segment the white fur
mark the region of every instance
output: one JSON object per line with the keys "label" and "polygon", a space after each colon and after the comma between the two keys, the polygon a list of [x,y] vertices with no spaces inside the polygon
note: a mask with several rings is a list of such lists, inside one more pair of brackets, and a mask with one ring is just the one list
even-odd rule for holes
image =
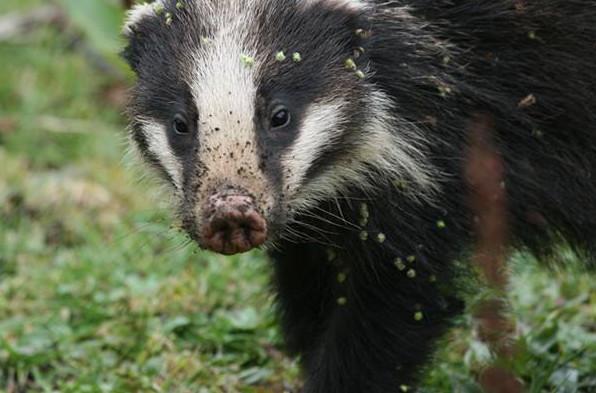
{"label": "white fur", "polygon": [[368,8],[369,4],[364,0],[303,0],[304,4],[308,7],[315,6],[318,4],[325,4],[334,8],[341,8],[356,12],[362,11]]}
{"label": "white fur", "polygon": [[[259,168],[260,160],[254,123],[256,95],[257,96],[256,76],[266,54],[257,54],[250,36],[254,15],[244,1],[234,0],[218,0],[218,4],[207,1],[204,5],[205,19],[209,24],[211,32],[200,51],[193,54],[192,62],[194,65],[191,90],[200,115],[199,126],[200,159],[206,170],[199,194],[204,196],[223,184],[228,184],[249,190],[258,200],[258,205],[265,209],[271,206],[273,201],[273,192],[264,173]],[[253,65],[242,61],[242,55],[255,60]]]}
{"label": "white fur", "polygon": [[126,20],[123,28],[123,32],[126,36],[132,34],[134,26],[138,25],[143,19],[151,15],[155,15],[154,7],[156,3],[160,3],[162,0],[158,0],[155,2],[150,4],[148,3],[137,4],[132,7],[127,13]]}
{"label": "white fur", "polygon": [[285,156],[282,162],[282,166],[286,171],[286,185],[290,192],[297,192],[301,184],[306,181],[305,176],[309,168],[322,153],[327,145],[333,143],[337,138],[341,137],[341,126],[344,120],[341,116],[342,108],[345,104],[344,99],[338,99],[323,103],[317,103],[313,104],[306,110],[300,133],[289,152]]}
{"label": "white fur", "polygon": [[[361,131],[362,141],[350,156],[336,162],[315,179],[301,179],[299,184],[296,177],[290,177],[292,182],[291,187],[295,192],[290,203],[298,210],[309,208],[321,200],[341,196],[349,186],[357,186],[364,190],[375,187],[378,175],[384,180],[406,180],[414,184],[413,191],[417,193],[416,197],[426,199],[431,198],[438,185],[438,175],[428,162],[421,147],[422,136],[416,125],[394,118],[391,114],[391,101],[385,93],[376,90],[369,98],[371,110],[366,121],[366,127]],[[314,141],[295,145],[306,148],[291,152],[297,157],[287,156],[286,162],[288,172],[305,173],[304,164],[308,158],[317,155],[310,148],[316,145]],[[303,128],[302,132],[305,138],[319,138],[316,134]],[[369,172],[372,166],[377,173]],[[317,116],[323,113],[317,110]],[[329,130],[323,136],[329,136]]]}
{"label": "white fur", "polygon": [[167,137],[167,131],[165,126],[147,118],[137,118],[136,120],[140,123],[148,145],[148,150],[155,155],[172,180],[175,187],[178,191],[182,190],[183,180],[183,169],[181,164],[170,147]]}

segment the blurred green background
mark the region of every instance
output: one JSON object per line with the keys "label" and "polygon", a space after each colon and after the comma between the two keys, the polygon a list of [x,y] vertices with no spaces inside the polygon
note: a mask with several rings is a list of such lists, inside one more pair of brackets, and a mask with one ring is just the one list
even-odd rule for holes
{"label": "blurred green background", "polygon": [[[118,30],[124,14],[119,2],[104,0],[1,0],[0,5],[0,392],[298,392],[300,384],[296,361],[285,357],[273,314],[266,259],[259,253],[229,258],[201,252],[172,227],[167,201],[151,181],[143,181],[139,171],[127,165],[124,108],[132,76],[116,56],[121,44]],[[529,392],[596,392],[596,284],[593,276],[581,269],[575,256],[561,253],[566,269],[552,270],[537,269],[535,260],[520,254],[512,259],[511,312],[518,322],[519,351],[511,366],[524,380]],[[472,317],[466,315],[444,341],[433,365],[428,369],[422,392],[480,392],[474,378],[490,358],[483,344],[474,338]],[[468,295],[470,305],[483,296],[481,292]]]}

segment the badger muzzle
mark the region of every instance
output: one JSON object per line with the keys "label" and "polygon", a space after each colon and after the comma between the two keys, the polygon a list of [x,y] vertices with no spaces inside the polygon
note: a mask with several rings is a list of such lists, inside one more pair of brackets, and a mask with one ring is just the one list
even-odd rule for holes
{"label": "badger muzzle", "polygon": [[245,193],[235,190],[218,191],[209,197],[200,229],[202,248],[226,255],[231,255],[246,252],[263,244],[267,238],[267,223],[256,207],[254,199]]}

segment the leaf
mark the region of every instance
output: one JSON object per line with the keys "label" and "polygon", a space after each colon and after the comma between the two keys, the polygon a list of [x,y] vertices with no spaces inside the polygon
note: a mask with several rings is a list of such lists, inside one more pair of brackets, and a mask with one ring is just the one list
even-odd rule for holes
{"label": "leaf", "polygon": [[261,322],[258,314],[256,310],[252,307],[247,307],[247,308],[236,310],[231,312],[227,315],[228,319],[232,326],[236,329],[242,330],[249,331],[257,329]]}
{"label": "leaf", "polygon": [[254,367],[246,369],[239,374],[239,378],[249,385],[254,385],[259,383],[265,380],[270,377],[273,373],[271,370],[263,368]]}

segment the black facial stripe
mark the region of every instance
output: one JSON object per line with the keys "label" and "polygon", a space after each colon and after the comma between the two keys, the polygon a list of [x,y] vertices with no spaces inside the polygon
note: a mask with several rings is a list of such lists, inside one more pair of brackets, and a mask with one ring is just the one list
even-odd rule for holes
{"label": "black facial stripe", "polygon": [[[199,116],[189,84],[192,80],[193,71],[197,64],[192,64],[190,53],[195,53],[202,46],[207,44],[204,37],[209,37],[210,29],[200,12],[201,4],[193,1],[185,1],[182,8],[176,8],[177,1],[169,0],[164,2],[163,12],[146,16],[133,27],[134,31],[128,38],[129,44],[122,54],[138,75],[137,85],[133,93],[132,105],[129,111],[133,120],[137,115],[152,118],[166,127],[168,143],[177,160],[181,163],[183,188],[191,194],[197,183],[194,179],[202,170],[198,155],[198,150]],[[178,113],[185,115],[191,132],[185,136],[174,133],[171,126],[174,116]],[[172,15],[171,23],[167,22],[166,14]],[[154,156],[152,160],[158,162]]]}
{"label": "black facial stripe", "polygon": [[[178,94],[174,99],[164,115],[168,116],[167,131],[168,141],[174,153],[183,163],[192,158],[191,154],[195,149],[198,144],[198,118],[197,107],[187,84],[183,84]],[[188,129],[188,133],[183,135],[176,133],[173,126],[176,115],[180,115],[185,119]]]}

